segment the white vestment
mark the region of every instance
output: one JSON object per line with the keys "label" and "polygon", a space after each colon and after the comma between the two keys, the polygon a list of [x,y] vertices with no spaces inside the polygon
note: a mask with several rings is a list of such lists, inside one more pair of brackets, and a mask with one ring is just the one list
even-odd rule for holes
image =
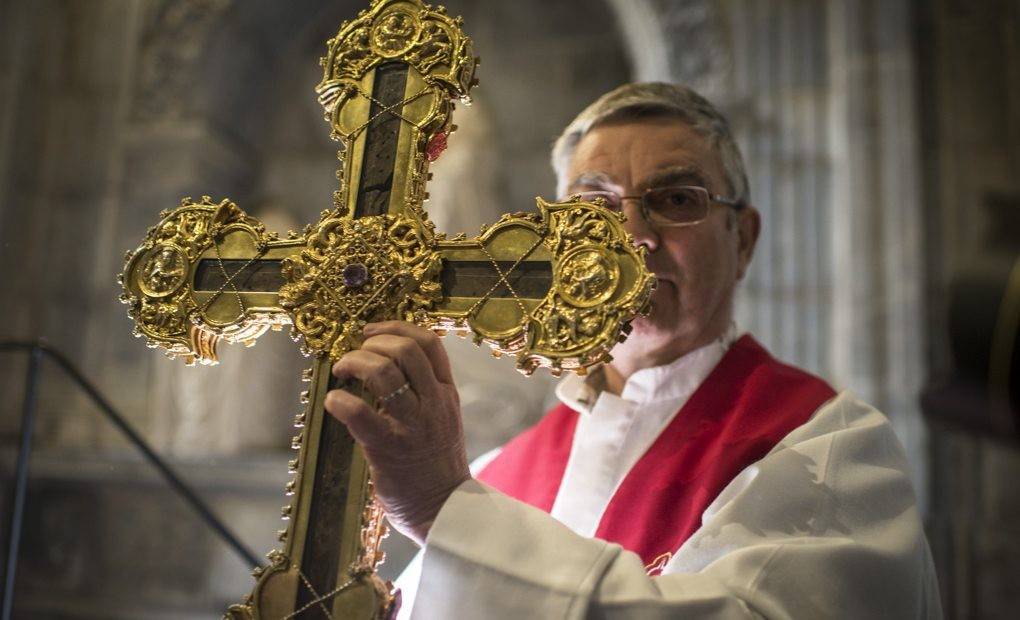
{"label": "white vestment", "polygon": [[[420,620],[438,618],[941,618],[937,583],[902,448],[885,416],[844,391],[828,402],[759,461],[741,471],[702,513],[702,524],[655,577],[649,577],[639,557],[615,544],[591,538],[610,499],[626,475],[719,361],[736,336],[733,329],[726,337],[662,367],[643,369],[629,378],[621,396],[595,391],[579,377],[567,377],[558,387],[557,396],[580,414],[563,480],[550,514],[513,499],[477,481],[464,482],[450,497],[432,526],[424,548],[398,580],[405,601],[399,617]],[[480,458],[471,468],[476,472],[495,456],[495,451]]]}

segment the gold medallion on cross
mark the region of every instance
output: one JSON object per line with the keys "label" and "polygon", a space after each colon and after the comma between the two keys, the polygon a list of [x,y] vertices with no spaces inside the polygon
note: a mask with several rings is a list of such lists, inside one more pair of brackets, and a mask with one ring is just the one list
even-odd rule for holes
{"label": "gold medallion on cross", "polygon": [[442,332],[460,332],[516,358],[517,369],[529,374],[539,367],[578,372],[608,359],[608,351],[629,332],[628,321],[647,309],[655,278],[645,268],[644,249],[635,248],[618,215],[601,205],[572,200],[551,203],[538,199],[535,212],[508,214],[473,238],[438,234],[423,208],[429,164],[441,153],[451,132],[454,101],[468,102],[478,61],[460,20],[417,0],[376,0],[328,42],[323,79],[316,89],[335,138],[341,143],[340,188],[316,224],[282,239],[228,200],[184,199],[179,207],[163,212],[138,249],[128,252],[121,280],[136,334],[188,363],[215,363],[217,341],[253,343],[265,330],[289,325],[304,351],[317,361],[302,377],[310,383],[295,423],[302,431],[292,440],[298,455],[290,464],[294,478],[285,488],[292,501],[282,509],[288,527],[280,532],[283,548],[269,554],[270,567],[256,570],[257,583],[251,595],[226,613],[231,618],[384,618],[395,609],[392,588],[375,576],[385,527],[372,493],[366,460],[343,425],[323,410],[326,391],[340,387],[362,395],[360,385],[340,382],[330,374],[331,363],[359,345],[364,324],[399,318]]}

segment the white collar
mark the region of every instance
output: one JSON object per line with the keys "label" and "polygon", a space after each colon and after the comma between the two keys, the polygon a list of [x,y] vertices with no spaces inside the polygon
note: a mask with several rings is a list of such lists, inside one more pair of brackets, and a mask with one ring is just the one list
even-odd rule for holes
{"label": "white collar", "polygon": [[727,350],[740,335],[734,322],[720,338],[665,365],[640,369],[628,378],[619,397],[603,391],[604,373],[603,368],[599,367],[585,378],[572,373],[564,377],[556,386],[556,395],[560,401],[582,414],[589,414],[598,399],[604,396],[616,398],[636,404],[668,400],[686,400],[713,370]]}

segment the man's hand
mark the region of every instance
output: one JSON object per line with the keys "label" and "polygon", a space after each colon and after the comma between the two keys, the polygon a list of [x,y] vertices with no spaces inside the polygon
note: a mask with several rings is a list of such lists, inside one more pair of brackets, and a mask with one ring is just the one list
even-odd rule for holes
{"label": "man's hand", "polygon": [[449,359],[438,337],[430,331],[406,322],[390,321],[366,325],[364,329],[365,340],[361,348],[344,355],[332,368],[333,375],[342,379],[356,378],[364,383],[368,392],[376,397],[377,408],[368,405],[360,398],[342,390],[329,391],[325,400],[325,409],[345,425],[363,448],[370,466],[376,494],[393,527],[423,545],[433,521],[454,489],[470,477],[464,445],[459,396],[453,383]]}

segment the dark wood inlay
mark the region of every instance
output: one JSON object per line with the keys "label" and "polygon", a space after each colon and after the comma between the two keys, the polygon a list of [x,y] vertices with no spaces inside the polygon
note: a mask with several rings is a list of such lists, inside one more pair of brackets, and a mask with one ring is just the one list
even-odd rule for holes
{"label": "dark wood inlay", "polygon": [[233,290],[230,285],[223,286],[227,279],[223,273],[224,268],[228,276],[232,276],[230,283],[240,292],[278,292],[285,282],[281,270],[281,260],[256,260],[245,266],[248,260],[223,259],[223,269],[219,265],[217,259],[202,259],[195,272],[194,291],[205,291]]}
{"label": "dark wood inlay", "polygon": [[[338,578],[338,557],[341,546],[341,536],[344,525],[345,499],[349,490],[351,465],[354,452],[354,440],[344,425],[327,412],[322,411],[323,420],[319,441],[314,483],[301,569],[320,596],[334,589]],[[330,374],[328,389],[344,389],[356,394],[360,392],[357,382],[343,382]],[[316,598],[302,582],[297,593],[296,608],[301,608]],[[327,619],[319,605],[314,605],[300,615],[301,619]],[[332,604],[331,599],[325,603],[328,610]]]}
{"label": "dark wood inlay", "polygon": [[[355,212],[355,217],[360,217],[385,214],[388,210],[390,194],[392,187],[400,131],[403,121],[398,115],[402,113],[402,106],[397,105],[404,99],[408,66],[403,63],[387,63],[377,67],[373,89],[373,100],[370,110],[370,122],[368,126]],[[385,110],[394,105],[393,113]]]}
{"label": "dark wood inlay", "polygon": [[[500,279],[491,262],[487,261],[444,261],[441,277],[443,295],[449,297],[482,297],[496,285],[489,297],[500,298],[512,298],[514,295]],[[550,263],[545,261],[524,261],[514,267],[514,261],[497,261],[498,268],[505,274],[512,288],[520,298],[535,299],[544,299],[552,283],[552,268]]]}

